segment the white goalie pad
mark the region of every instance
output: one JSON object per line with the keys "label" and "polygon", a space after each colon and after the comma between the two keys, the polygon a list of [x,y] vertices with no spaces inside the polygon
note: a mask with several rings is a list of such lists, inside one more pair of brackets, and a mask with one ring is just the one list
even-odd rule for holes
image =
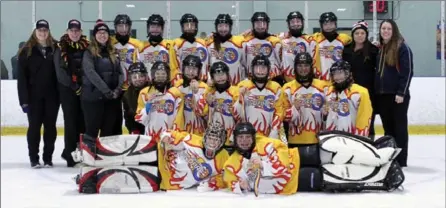
{"label": "white goalie pad", "polygon": [[114,166],[105,168],[91,167],[82,167],[78,179],[79,193],[139,193],[154,192],[159,190],[159,183],[160,179],[158,175],[158,168],[151,166]]}
{"label": "white goalie pad", "polygon": [[360,137],[347,134],[339,133],[330,133],[328,134],[319,135],[320,155],[322,164],[327,164],[331,163],[338,164],[359,164],[371,166],[379,166],[391,162],[398,155],[401,150],[400,148],[389,147],[385,147],[378,149],[373,146],[371,142],[367,142],[368,138],[360,138]]}
{"label": "white goalie pad", "polygon": [[385,179],[391,164],[392,163],[388,163],[380,167],[375,167],[362,165],[350,164],[337,165],[333,164],[326,164],[322,166],[323,172],[323,176],[324,182],[328,182],[337,184],[344,183],[374,183]]}
{"label": "white goalie pad", "polygon": [[143,163],[152,163],[157,161],[157,142],[149,136],[139,135],[116,135],[118,136],[101,137],[92,142],[85,139],[81,136],[79,148],[75,151],[72,154],[74,161],[82,163],[89,166],[98,167],[103,167],[125,165],[137,165]]}

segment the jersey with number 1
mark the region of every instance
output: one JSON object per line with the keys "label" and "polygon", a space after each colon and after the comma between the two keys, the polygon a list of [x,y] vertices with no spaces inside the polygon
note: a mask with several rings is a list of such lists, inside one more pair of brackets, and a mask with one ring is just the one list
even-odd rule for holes
{"label": "jersey with number 1", "polygon": [[117,40],[115,36],[111,36],[111,41],[116,50],[121,66],[124,76],[124,83],[122,88],[126,91],[129,85],[128,74],[128,70],[131,64],[135,63],[140,59],[139,55],[139,51],[141,51],[143,44],[142,42],[134,38],[130,38],[128,42],[124,45],[123,45],[118,41]]}

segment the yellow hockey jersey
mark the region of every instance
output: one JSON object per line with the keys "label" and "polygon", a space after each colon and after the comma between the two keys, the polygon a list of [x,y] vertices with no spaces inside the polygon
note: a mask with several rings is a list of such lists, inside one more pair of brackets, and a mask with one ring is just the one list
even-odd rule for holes
{"label": "yellow hockey jersey", "polygon": [[[328,83],[317,79],[314,79],[308,89],[295,80],[287,83],[283,86],[283,107],[285,111],[284,121],[289,121],[288,140],[288,144],[314,144],[319,142],[316,136],[322,128],[323,124],[323,106],[325,102],[325,91],[327,87]],[[298,109],[292,104],[295,102],[300,102],[302,106]]]}
{"label": "yellow hockey jersey", "polygon": [[212,160],[207,159],[204,155],[203,148],[203,137],[179,131],[167,131],[163,133],[161,138],[167,137],[172,139],[170,143],[166,142],[158,143],[158,159],[159,171],[162,177],[160,188],[166,190],[178,190],[188,188],[197,185],[205,190],[216,190],[227,187],[223,181],[223,166],[229,156],[228,152],[224,149],[220,150]]}
{"label": "yellow hockey jersey", "polygon": [[368,136],[369,132],[372,110],[371,102],[369,96],[368,90],[360,85],[352,84],[352,86],[340,93],[336,93],[332,85],[328,90],[326,96],[328,112],[325,129],[327,130],[339,130],[362,136]]}
{"label": "yellow hockey jersey", "polygon": [[179,89],[182,94],[183,98],[181,102],[179,111],[183,113],[178,114],[179,117],[175,120],[177,128],[180,130],[195,134],[201,136],[204,134],[206,125],[204,116],[197,110],[198,103],[201,97],[208,87],[206,83],[199,81],[199,86],[198,93],[193,93],[190,86],[186,87],[183,86],[183,78],[182,80],[177,81],[175,86]]}
{"label": "yellow hockey jersey", "polygon": [[[180,108],[180,104],[183,98],[183,96],[179,89],[175,87],[171,87],[170,89],[165,92],[160,92],[153,87],[149,86],[141,90],[139,94],[137,110],[135,117],[135,120],[145,126],[145,134],[154,138],[159,141],[161,133],[165,131],[171,129],[176,130],[179,128],[175,125],[182,125],[181,121],[176,121],[177,118],[182,118]],[[146,109],[146,101],[152,104],[150,109]]]}
{"label": "yellow hockey jersey", "polygon": [[262,54],[268,57],[270,61],[271,65],[270,78],[273,78],[282,74],[281,71],[281,62],[282,58],[281,56],[282,46],[281,41],[278,37],[274,36],[270,36],[264,40],[256,39],[252,34],[248,34],[245,38],[244,47],[245,49],[247,70],[250,77],[252,73],[251,63],[256,55]]}
{"label": "yellow hockey jersey", "polygon": [[[297,148],[288,149],[286,145],[278,140],[260,136],[256,137],[256,144],[250,158],[259,158],[261,161],[261,171],[248,159],[244,157],[236,151],[230,156],[224,165],[224,176],[223,178],[226,185],[233,193],[242,193],[243,191],[240,187],[240,181],[243,180],[248,181],[251,190],[258,188],[259,193],[272,194],[292,194],[296,193],[298,186],[299,171],[300,165],[300,160]],[[256,183],[251,182],[254,174],[261,174],[258,187],[253,187]]]}
{"label": "yellow hockey jersey", "polygon": [[284,78],[287,83],[295,79],[294,66],[294,62],[295,56],[299,53],[303,52],[307,52],[313,56],[314,48],[314,43],[309,35],[303,35],[297,38],[289,34],[289,32],[285,32],[278,35],[282,42],[282,58],[281,67]]}
{"label": "yellow hockey jersey", "polygon": [[127,90],[128,86],[129,86],[128,73],[128,69],[131,64],[136,63],[139,59],[140,61],[139,53],[143,47],[143,43],[141,41],[134,38],[130,38],[127,44],[123,45],[117,41],[116,37],[112,35],[111,40],[112,44],[115,48],[119,58],[122,70],[123,70],[124,78],[123,90]]}
{"label": "yellow hockey jersey", "polygon": [[245,88],[247,91],[245,95],[240,97],[243,103],[244,118],[246,121],[251,123],[256,129],[258,134],[269,137],[279,139],[279,132],[282,124],[283,118],[283,107],[281,99],[282,90],[280,85],[276,82],[272,81],[268,81],[263,90],[259,90],[251,80],[245,80],[239,83],[239,88]]}
{"label": "yellow hockey jersey", "polygon": [[[150,71],[153,65],[157,61],[162,61],[169,64],[170,68],[170,78],[172,82],[177,76],[178,72],[178,65],[174,49],[174,45],[173,41],[164,39],[162,42],[155,46],[151,45],[149,41],[144,41],[143,46],[139,54],[141,60],[147,68],[149,76],[150,78],[151,74]],[[173,87],[173,81],[172,84]]]}
{"label": "yellow hockey jersey", "polygon": [[201,61],[203,65],[201,70],[200,73],[200,80],[205,81],[203,80],[207,80],[208,68],[209,58],[209,54],[206,47],[206,43],[203,39],[199,38],[196,38],[195,42],[191,43],[182,38],[176,38],[174,41],[174,50],[175,52],[178,65],[178,71],[177,80],[181,79],[181,77],[182,76],[178,75],[182,73],[182,60],[188,55],[194,55],[200,57]]}
{"label": "yellow hockey jersey", "polygon": [[[221,61],[227,64],[229,68],[230,79],[231,81],[231,85],[237,85],[240,81],[245,79],[247,74],[246,73],[246,62],[245,49],[243,46],[244,38],[241,36],[232,36],[229,40],[221,44],[220,48],[217,52],[215,45],[213,37],[209,38],[207,42],[207,49],[210,55],[209,64],[209,68],[213,63]],[[207,75],[210,77],[210,74]]]}
{"label": "yellow hockey jersey", "polygon": [[353,40],[350,36],[346,34],[340,33],[336,39],[330,42],[325,38],[323,34],[318,32],[318,33],[313,34],[312,39],[315,43],[314,54],[313,59],[314,57],[314,66],[315,74],[316,78],[327,81],[330,81],[329,70],[333,63],[337,61],[342,60],[342,54],[345,46],[349,44]]}
{"label": "yellow hockey jersey", "polygon": [[[207,116],[207,120],[214,122],[219,122],[224,125],[224,126],[227,131],[227,135],[226,146],[233,146],[233,130],[235,126],[241,119],[241,114],[243,110],[242,103],[239,98],[239,88],[236,86],[232,86],[225,91],[221,93],[212,87],[208,88],[201,98],[197,109],[203,116]],[[206,99],[208,95],[214,96],[214,101],[208,105]]]}

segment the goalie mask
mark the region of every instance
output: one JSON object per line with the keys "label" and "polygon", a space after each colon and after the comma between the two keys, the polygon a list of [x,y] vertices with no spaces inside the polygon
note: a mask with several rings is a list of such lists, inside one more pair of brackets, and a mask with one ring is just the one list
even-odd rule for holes
{"label": "goalie mask", "polygon": [[136,62],[129,66],[128,72],[129,70],[130,84],[136,88],[140,89],[147,86],[148,80],[148,75],[147,70],[144,64],[140,62]]}
{"label": "goalie mask", "polygon": [[255,141],[256,130],[252,124],[248,122],[241,122],[236,125],[233,131],[234,139],[234,146],[235,150],[243,156],[248,159],[250,159],[251,155],[252,152],[256,144]]}
{"label": "goalie mask", "polygon": [[211,67],[210,69],[210,73],[213,83],[213,84],[218,92],[221,93],[227,90],[231,85],[229,78],[230,77],[229,73],[229,69],[228,65],[223,62],[214,62]]}
{"label": "goalie mask", "polygon": [[296,81],[301,84],[306,83],[311,83],[314,77],[314,73],[312,68],[312,64],[313,60],[310,54],[306,52],[301,52],[296,55],[294,62],[294,70]]}
{"label": "goalie mask", "polygon": [[341,92],[346,89],[350,87],[353,82],[353,80],[351,70],[351,65],[347,62],[342,60],[337,62],[336,62],[331,66],[330,71],[330,77],[332,81],[334,87],[337,92]]}
{"label": "goalie mask", "polygon": [[264,84],[268,82],[271,65],[269,59],[265,55],[261,54],[256,56],[255,56],[251,63],[252,73],[252,79],[254,83],[257,83]]}
{"label": "goalie mask", "polygon": [[210,160],[215,158],[215,157],[218,153],[223,147],[227,138],[227,133],[224,127],[224,125],[219,122],[215,122],[209,124],[204,135],[203,141],[204,145],[204,154],[206,158]]}
{"label": "goalie mask", "polygon": [[182,72],[183,86],[185,87],[189,86],[190,82],[194,79],[198,81],[200,76],[200,72],[203,65],[199,57],[194,55],[187,55],[182,62]]}
{"label": "goalie mask", "polygon": [[164,62],[160,61],[156,61],[153,65],[151,69],[151,72],[152,84],[158,91],[164,93],[169,87],[170,89],[170,68],[168,64]]}

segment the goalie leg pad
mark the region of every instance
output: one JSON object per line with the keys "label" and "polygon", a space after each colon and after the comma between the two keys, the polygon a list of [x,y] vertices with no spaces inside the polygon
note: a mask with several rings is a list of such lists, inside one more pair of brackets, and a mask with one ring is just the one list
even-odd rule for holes
{"label": "goalie leg pad", "polygon": [[299,172],[298,185],[298,192],[309,192],[320,191],[322,186],[322,173],[320,169],[321,168],[305,167],[304,168],[300,168]]}
{"label": "goalie leg pad", "polygon": [[385,164],[381,167],[375,167],[351,164],[338,165],[332,164],[327,164],[322,166],[323,176],[323,190],[327,191],[348,192],[352,191],[357,192],[365,190],[379,190],[392,191],[398,188],[404,181],[404,175],[397,162],[393,162]]}
{"label": "goalie leg pad", "polygon": [[298,148],[298,149],[300,160],[300,167],[320,167],[321,163],[319,149],[319,145],[317,144],[307,144],[303,145],[295,145],[293,146]]}
{"label": "goalie leg pad", "polygon": [[322,160],[322,164],[334,163],[335,164],[360,164],[372,166],[379,166],[387,163],[393,160],[399,153],[401,150],[393,147],[385,147],[378,149],[372,145],[368,138],[337,131],[332,133],[326,131],[323,135],[318,135],[321,155]]}
{"label": "goalie leg pad", "polygon": [[114,167],[101,168],[95,167],[82,167],[78,179],[79,193],[91,193],[89,194],[98,193],[139,193],[154,192],[159,190],[160,178],[158,175],[158,171],[157,167],[145,166],[116,166]]}
{"label": "goalie leg pad", "polygon": [[[95,139],[87,135],[82,135],[80,142],[80,148],[72,154],[76,162],[81,162],[89,166],[100,167],[127,165],[149,164],[157,161],[157,142],[149,136],[139,135],[121,135],[102,137]],[[95,140],[94,144],[91,140]]]}

